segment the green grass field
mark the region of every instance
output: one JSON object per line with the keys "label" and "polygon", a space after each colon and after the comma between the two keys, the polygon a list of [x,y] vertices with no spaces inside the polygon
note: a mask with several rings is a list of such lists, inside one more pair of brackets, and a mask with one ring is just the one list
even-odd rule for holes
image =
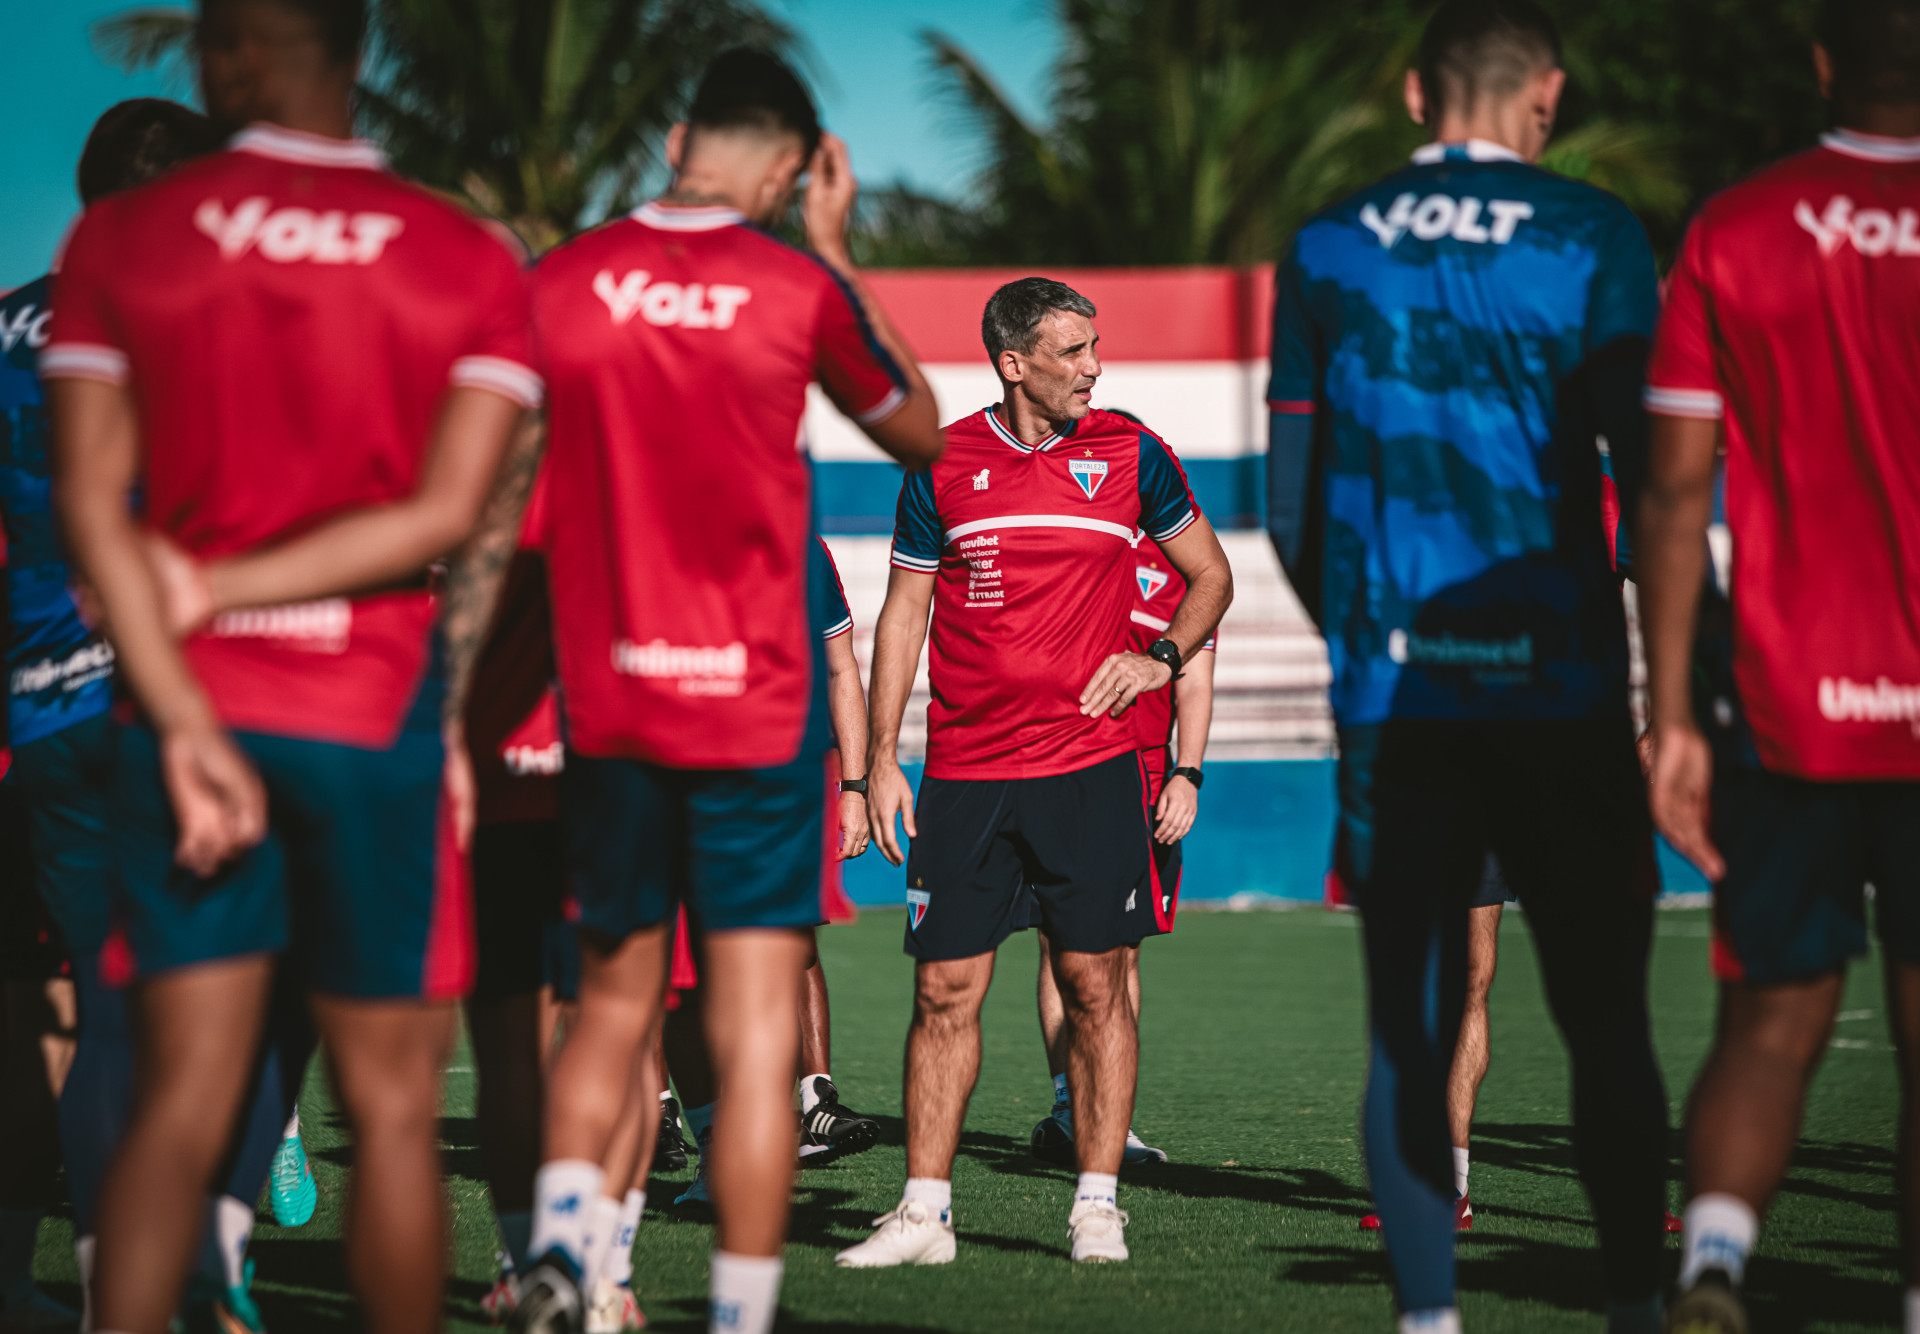
{"label": "green grass field", "polygon": [[[1355,1228],[1367,1198],[1355,1129],[1362,1074],[1362,988],[1355,918],[1321,912],[1187,912],[1176,935],[1146,946],[1142,1072],[1136,1126],[1174,1160],[1122,1179],[1132,1263],[1076,1270],[1066,1258],[1065,1221],[1073,1177],[1029,1158],[1026,1136],[1051,1099],[1033,1011],[1034,945],[1025,935],[1008,943],[986,1016],[986,1059],[954,1178],[961,1257],[945,1268],[842,1274],[830,1257],[896,1201],[903,1176],[898,1087],[910,983],[898,912],[875,911],[821,939],[834,1005],[837,1079],[850,1106],[887,1117],[889,1138],[869,1154],[804,1174],[796,1196],[781,1328],[850,1331],[1053,1331],[1388,1330],[1392,1314],[1379,1242]],[[1544,1010],[1530,944],[1519,914],[1509,912],[1492,1009],[1494,1057],[1476,1123],[1473,1188],[1478,1223],[1459,1248],[1464,1323],[1475,1331],[1600,1330],[1598,1268],[1568,1140],[1565,1060]],[[1837,1038],[1815,1090],[1801,1148],[1749,1276],[1757,1330],[1896,1329],[1900,1295],[1890,1183],[1896,1093],[1876,964],[1856,969]],[[357,1328],[335,1222],[351,1155],[315,1075],[302,1112],[321,1187],[320,1216],[297,1232],[262,1225],[255,1242],[260,1303],[273,1334]],[[1661,913],[1653,979],[1658,1044],[1676,1117],[1712,1027],[1704,913]],[[463,1052],[449,1075],[444,1143],[455,1213],[456,1272],[447,1312],[453,1329],[482,1329],[474,1303],[491,1279],[495,1232],[477,1160],[471,1064]],[[637,1283],[653,1329],[702,1332],[709,1226],[651,1207],[636,1244]],[[42,1229],[40,1272],[56,1295],[74,1298],[67,1223],[58,1218]],[[663,1205],[689,1176],[684,1172],[651,1193]]]}

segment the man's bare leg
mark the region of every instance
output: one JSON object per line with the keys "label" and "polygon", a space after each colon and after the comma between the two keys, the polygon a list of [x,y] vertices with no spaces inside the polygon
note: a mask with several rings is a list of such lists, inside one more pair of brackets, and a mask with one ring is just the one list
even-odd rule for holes
{"label": "man's bare leg", "polygon": [[1131,1115],[1137,1075],[1138,1045],[1137,1026],[1127,983],[1127,950],[1123,947],[1101,954],[1053,951],[1053,971],[1066,1013],[1069,1043],[1067,1077],[1076,1112],[1075,1139],[1081,1173],[1118,1174]]}
{"label": "man's bare leg", "polygon": [[[1053,975],[1050,940],[1044,931],[1035,931],[1039,952],[1037,989],[1038,1013],[1050,1076],[1055,1077],[1057,1090],[1067,1071],[1068,1045],[1065,1008]],[[1127,987],[1129,1002],[1137,1022],[1141,1007],[1141,990],[1138,945],[1126,947]]]}
{"label": "man's bare leg", "polygon": [[1844,983],[1844,974],[1836,973],[1809,981],[1770,986],[1722,985],[1715,1043],[1693,1087],[1687,1121],[1689,1199],[1680,1286],[1685,1291],[1706,1267],[1722,1269],[1737,1285],[1756,1236],[1759,1217],[1765,1213],[1787,1168],[1802,1121],[1806,1093],[1830,1040]]}
{"label": "man's bare leg", "polygon": [[1471,909],[1468,915],[1467,989],[1461,1026],[1449,1072],[1447,1103],[1454,1157],[1456,1195],[1468,1195],[1468,1169],[1471,1129],[1479,1089],[1490,1067],[1490,1023],[1488,1000],[1497,967],[1502,905],[1497,903]]}
{"label": "man's bare leg", "polygon": [[456,1035],[454,1006],[414,1001],[363,1001],[334,996],[315,996],[312,1007],[343,1113],[355,1139],[355,1163],[344,1220],[349,1277],[361,1301],[363,1327],[375,1334],[430,1334],[441,1326],[448,1243],[446,1204],[437,1145],[440,1081]]}
{"label": "man's bare leg", "polygon": [[138,1334],[166,1334],[197,1249],[209,1190],[255,1070],[249,1056],[259,1045],[272,973],[271,957],[254,955],[168,971],[140,983],[133,1008],[137,1047],[136,1092],[131,1119],[100,1193],[95,1270],[95,1328]]}

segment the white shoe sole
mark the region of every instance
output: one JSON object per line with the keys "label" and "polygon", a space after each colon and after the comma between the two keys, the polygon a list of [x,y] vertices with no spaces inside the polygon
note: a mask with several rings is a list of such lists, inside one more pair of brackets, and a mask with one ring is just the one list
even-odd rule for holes
{"label": "white shoe sole", "polygon": [[908,1265],[937,1265],[951,1263],[957,1256],[957,1241],[950,1232],[942,1241],[935,1241],[916,1256],[899,1255],[883,1258],[876,1254],[860,1254],[866,1250],[866,1242],[836,1254],[835,1261],[837,1267],[855,1269],[875,1269],[897,1267]]}

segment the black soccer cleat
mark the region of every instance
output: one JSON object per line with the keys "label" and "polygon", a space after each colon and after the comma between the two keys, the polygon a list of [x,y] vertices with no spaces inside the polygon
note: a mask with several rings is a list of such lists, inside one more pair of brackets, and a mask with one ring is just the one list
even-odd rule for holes
{"label": "black soccer cleat", "polygon": [[512,1334],[584,1334],[586,1308],[576,1267],[562,1251],[555,1249],[548,1252],[533,1265],[519,1284],[517,1304],[508,1321],[508,1327]]}
{"label": "black soccer cleat", "polygon": [[1691,1286],[1680,1295],[1668,1312],[1665,1324],[1665,1334],[1748,1334],[1749,1325],[1744,1306],[1727,1272],[1719,1267],[1710,1267],[1702,1270]]}
{"label": "black soccer cleat", "polygon": [[881,1127],[878,1121],[852,1111],[843,1105],[831,1080],[825,1076],[813,1076],[813,1084],[818,1100],[810,1111],[803,1115],[799,1153],[801,1166],[819,1166],[873,1147],[878,1141]]}
{"label": "black soccer cleat", "polygon": [[677,1172],[685,1169],[689,1163],[688,1150],[680,1128],[680,1106],[676,1098],[670,1096],[662,1101],[660,1123],[650,1173],[656,1175]]}
{"label": "black soccer cleat", "polygon": [[1072,1168],[1077,1166],[1077,1151],[1072,1128],[1070,1106],[1057,1103],[1053,1112],[1035,1125],[1030,1140],[1030,1151],[1035,1158],[1054,1165]]}

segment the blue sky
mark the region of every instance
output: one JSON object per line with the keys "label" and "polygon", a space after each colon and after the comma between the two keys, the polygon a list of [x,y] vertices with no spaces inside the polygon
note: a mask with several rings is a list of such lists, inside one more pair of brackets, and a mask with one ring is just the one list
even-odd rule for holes
{"label": "blue sky", "polygon": [[[764,0],[803,34],[827,125],[848,139],[860,177],[875,184],[897,179],[937,193],[958,194],[977,163],[971,140],[949,105],[937,96],[916,34],[931,27],[957,39],[979,59],[1026,114],[1039,118],[1045,105],[1048,69],[1060,50],[1060,35],[1048,0]],[[118,99],[142,95],[185,95],[187,89],[154,73],[126,77],[97,58],[89,44],[88,27],[95,19],[154,0],[7,0],[0,4],[0,48],[8,53],[11,132],[0,143],[0,290],[43,273],[57,241],[79,205],[72,185],[74,164],[94,117]]]}

